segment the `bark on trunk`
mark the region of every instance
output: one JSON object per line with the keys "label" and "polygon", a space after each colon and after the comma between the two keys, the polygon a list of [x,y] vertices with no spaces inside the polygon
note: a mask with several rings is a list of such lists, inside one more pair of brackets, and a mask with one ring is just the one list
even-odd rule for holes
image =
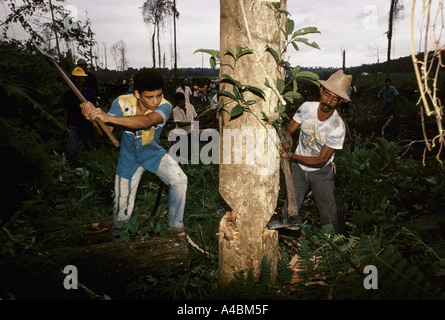
{"label": "bark on trunk", "polygon": [[394,15],[395,1],[391,0],[389,15],[388,30],[387,36],[388,40],[387,57],[386,74],[387,78],[389,78],[391,73],[390,68],[391,70],[391,47],[393,31],[393,21]]}
{"label": "bark on trunk", "polygon": [[[71,244],[69,246],[74,246],[79,247],[108,242],[112,240],[113,219],[108,219],[110,220],[105,220],[93,222],[82,225],[82,229],[84,232],[80,233],[79,230],[63,229],[56,230],[45,234],[45,237],[63,237],[69,239]],[[147,214],[138,214],[138,220],[141,225],[145,225],[157,221],[153,213]]]}
{"label": "bark on trunk", "polygon": [[[228,74],[242,83],[261,88],[267,96],[265,101],[250,93],[245,93],[245,100],[257,100],[256,104],[251,107],[256,116],[247,112],[235,119],[230,119],[230,111],[234,107],[233,103],[225,106],[221,113],[220,128],[220,193],[232,210],[226,214],[220,222],[219,243],[219,285],[226,286],[233,277],[234,272],[253,270],[256,276],[264,255],[271,265],[272,280],[276,275],[278,260],[278,232],[268,230],[266,226],[276,208],[279,190],[279,156],[275,144],[280,141],[274,128],[261,122],[263,112],[271,118],[277,117],[276,109],[278,98],[264,85],[266,73],[274,79],[281,76],[273,58],[265,49],[267,44],[280,53],[281,38],[272,10],[265,6],[263,2],[248,0],[221,0],[220,41],[221,63],[220,74]],[[233,59],[224,53],[229,48],[236,50],[237,46],[253,49],[253,54],[243,56],[236,66],[235,73],[228,65],[233,65]],[[232,85],[222,82],[219,89],[232,92]],[[253,45],[250,43],[245,23],[247,21]],[[242,164],[237,164],[235,158],[242,154]],[[238,136],[244,136],[242,143],[237,142]],[[286,0],[282,0],[282,8],[286,9]],[[264,134],[264,141],[256,140]],[[248,137],[254,137],[250,141]],[[226,102],[226,98],[221,99]]]}
{"label": "bark on trunk", "polygon": [[154,236],[149,238],[131,241],[129,245],[124,243],[108,242],[87,246],[72,248],[61,248],[49,251],[46,256],[53,262],[60,266],[61,271],[68,265],[74,265],[78,271],[79,281],[88,287],[97,288],[107,288],[109,285],[118,286],[137,280],[141,277],[150,275],[155,276],[159,275],[164,271],[170,269],[174,272],[182,272],[188,267],[188,251],[186,238],[184,234],[180,235],[173,233],[162,236]]}
{"label": "bark on trunk", "polygon": [[[58,230],[50,233],[45,236],[61,236],[73,238],[76,246],[56,248],[51,250],[46,253],[47,258],[56,264],[61,271],[68,265],[74,265],[78,270],[79,282],[99,292],[118,294],[125,285],[142,277],[150,275],[156,277],[164,271],[169,269],[177,274],[181,273],[188,267],[189,261],[187,241],[185,234],[170,233],[162,236],[154,236],[144,239],[133,239],[129,244],[112,242],[113,220],[105,220],[82,225],[86,232],[77,240],[75,236],[79,230],[73,234],[68,230]],[[155,219],[148,214],[141,214],[138,216],[140,224],[146,224]]]}

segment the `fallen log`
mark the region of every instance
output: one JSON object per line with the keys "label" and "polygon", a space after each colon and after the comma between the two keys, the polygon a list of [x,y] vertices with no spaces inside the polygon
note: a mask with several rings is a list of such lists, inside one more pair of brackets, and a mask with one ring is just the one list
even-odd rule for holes
{"label": "fallen log", "polygon": [[[97,221],[84,224],[76,228],[66,229],[61,229],[49,232],[45,234],[45,238],[60,237],[70,239],[71,244],[76,247],[97,244],[112,241],[113,222],[112,218],[107,220]],[[142,225],[146,225],[155,222],[157,218],[148,213],[138,215],[138,222]],[[63,247],[67,245],[62,243]]]}
{"label": "fallen log", "polygon": [[182,273],[188,266],[188,251],[185,233],[179,234],[173,232],[165,235],[132,240],[130,244],[114,242],[109,242],[79,247],[59,248],[47,252],[47,258],[56,264],[63,270],[65,266],[72,265],[77,268],[78,280],[89,287],[99,290],[110,290],[110,288],[116,288],[146,276],[157,276],[168,270],[174,273]]}

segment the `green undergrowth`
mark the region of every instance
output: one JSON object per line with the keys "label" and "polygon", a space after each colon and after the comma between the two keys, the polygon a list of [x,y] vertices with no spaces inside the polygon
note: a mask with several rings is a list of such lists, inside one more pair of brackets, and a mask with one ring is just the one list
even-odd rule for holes
{"label": "green undergrowth", "polygon": [[[420,161],[403,157],[403,148],[385,139],[362,138],[356,134],[354,143],[346,146],[335,158],[343,197],[343,208],[347,228],[345,235],[336,235],[317,224],[318,217],[310,206],[303,208],[306,216],[313,218],[305,220],[300,234],[294,238],[297,244],[292,248],[280,241],[282,257],[276,283],[270,280],[267,261],[263,261],[261,276],[257,279],[249,271],[235,275],[232,283],[225,290],[218,289],[218,229],[220,219],[228,209],[218,192],[219,174],[217,165],[182,165],[189,181],[185,219],[185,224],[190,237],[204,253],[190,246],[189,251],[190,267],[182,274],[172,274],[168,269],[163,276],[150,276],[128,286],[124,296],[139,299],[223,299],[228,298],[257,299],[443,299],[444,261],[443,217],[444,202],[443,195],[444,171],[434,159],[423,166]],[[104,145],[89,153],[81,151],[79,161],[84,165],[72,168],[66,161],[64,154],[55,152],[50,141],[35,150],[23,149],[41,156],[36,169],[18,186],[22,199],[11,207],[8,214],[3,213],[1,220],[2,230],[0,234],[2,266],[20,265],[21,271],[26,273],[47,263],[39,254],[55,247],[74,245],[86,232],[82,225],[89,222],[111,219],[114,176],[118,153],[112,146]],[[166,233],[167,196],[165,189],[154,223],[142,224],[133,218],[125,230],[129,241],[134,238]],[[135,217],[152,210],[160,182],[154,175],[146,174],[140,184],[134,213]],[[376,266],[378,273],[378,289],[365,289],[363,283],[366,276],[363,269],[368,265]],[[21,297],[13,277],[1,280],[2,297]],[[296,252],[299,256],[298,264],[300,281],[294,284],[289,281],[293,274],[287,264]],[[285,201],[281,191],[279,204]],[[52,233],[62,229],[70,233]],[[27,161],[32,161],[33,157],[26,157]]]}
{"label": "green undergrowth", "polygon": [[[263,260],[258,278],[249,270],[234,275],[234,281],[224,289],[218,288],[218,232],[220,219],[229,209],[219,194],[219,165],[181,165],[188,178],[187,200],[184,220],[188,235],[199,249],[189,245],[189,266],[181,275],[167,270],[160,277],[148,276],[127,285],[125,290],[116,294],[109,292],[97,292],[100,296],[116,299],[346,299],[444,299],[445,247],[443,238],[445,201],[444,196],[445,171],[429,153],[423,166],[422,156],[412,157],[406,152],[406,147],[389,140],[372,136],[362,136],[351,128],[345,148],[335,156],[347,232],[342,235],[332,233],[328,226],[321,229],[315,208],[309,200],[303,209],[304,223],[300,232],[289,239],[280,238],[281,256],[276,280],[271,279],[269,262]],[[87,223],[112,219],[114,179],[119,151],[103,138],[97,137],[97,149],[89,153],[79,147],[79,165],[69,164],[64,156],[66,133],[63,128],[63,114],[59,104],[64,89],[57,74],[35,55],[19,60],[14,50],[3,49],[0,64],[5,71],[0,74],[0,115],[2,183],[0,225],[0,299],[90,299],[89,295],[59,289],[64,276],[44,255],[48,250],[78,245],[88,231],[82,226]],[[152,212],[159,186],[159,178],[147,173],[142,178],[132,219],[125,229],[125,243],[140,237],[148,237],[166,232],[167,193],[165,189],[158,208],[149,223],[135,218]],[[365,289],[366,266],[376,266],[378,289]],[[278,206],[285,202],[285,189],[282,181]],[[298,259],[292,271],[288,265],[297,253]]]}

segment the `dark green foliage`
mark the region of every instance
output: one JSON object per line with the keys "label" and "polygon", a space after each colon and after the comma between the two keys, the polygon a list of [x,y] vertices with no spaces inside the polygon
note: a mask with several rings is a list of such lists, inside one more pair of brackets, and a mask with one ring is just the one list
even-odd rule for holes
{"label": "dark green foliage", "polygon": [[[383,235],[364,235],[361,239],[357,237],[347,237],[326,233],[321,229],[316,235],[312,235],[301,243],[299,254],[300,262],[298,267],[302,270],[299,274],[302,280],[294,286],[298,293],[297,299],[444,299],[442,277],[418,267],[428,259],[431,268],[431,257],[427,258],[425,254],[404,256],[401,251],[399,246],[394,243],[386,244]],[[364,267],[370,265],[375,266],[378,271],[378,289],[364,289],[364,280],[367,275],[364,271]],[[443,262],[439,258],[433,265],[442,265],[439,269],[443,272]]]}
{"label": "dark green foliage", "polygon": [[57,72],[46,61],[42,56],[24,53],[19,53],[13,46],[2,46],[0,49],[0,84],[1,90],[0,101],[2,105],[0,112],[1,117],[19,119],[20,118],[22,122],[21,126],[29,125],[42,131],[43,137],[46,138],[51,135],[45,132],[46,128],[54,126],[62,131],[63,129],[63,110],[57,107],[63,92],[69,88],[62,82],[60,77]]}
{"label": "dark green foliage", "polygon": [[[185,220],[188,234],[207,255],[189,246],[190,268],[182,274],[174,274],[168,270],[158,278],[148,276],[135,283],[130,283],[119,298],[148,299],[392,299],[444,299],[445,270],[444,265],[444,194],[445,172],[435,159],[426,158],[426,166],[422,165],[421,157],[410,157],[398,143],[369,135],[365,137],[353,132],[344,149],[336,154],[337,171],[341,182],[347,232],[343,235],[334,234],[328,226],[322,228],[311,220],[305,219],[297,249],[281,244],[281,256],[276,281],[271,281],[269,261],[263,259],[258,277],[254,277],[252,271],[239,272],[226,290],[220,290],[217,285],[218,267],[218,237],[219,221],[228,209],[218,192],[219,178],[218,165],[182,165],[189,181]],[[42,255],[47,249],[74,246],[86,234],[83,223],[111,219],[114,179],[119,151],[102,139],[95,150],[89,153],[81,148],[79,154],[80,167],[71,167],[64,155],[65,133],[63,127],[63,114],[58,102],[66,88],[55,71],[40,57],[21,53],[3,46],[0,57],[0,136],[0,152],[2,184],[0,222],[0,298],[89,299],[81,290],[70,292],[59,288],[64,275]],[[165,215],[167,199],[165,189],[154,224],[145,224],[133,219],[125,231],[130,239],[166,232]],[[146,174],[141,181],[134,212],[135,216],[151,211],[160,181],[153,175]],[[366,290],[363,285],[366,265],[375,265],[378,271],[378,290]],[[295,272],[288,265],[296,251],[299,255],[298,264],[300,282],[290,283]],[[285,192],[280,191],[280,204],[284,202]]]}
{"label": "dark green foliage", "polygon": [[281,258],[280,262],[278,266],[276,283],[278,287],[281,287],[284,291],[292,279],[292,272],[289,265],[290,261],[289,257],[285,249],[282,246],[281,251]]}
{"label": "dark green foliage", "polygon": [[[95,43],[93,39],[94,35],[90,27],[90,22],[73,21],[73,17],[69,15],[64,0],[47,1],[43,0],[36,1],[32,0],[26,0],[22,1],[18,4],[13,0],[7,0],[2,2],[5,9],[4,19],[2,22],[2,32],[0,36],[1,43],[5,43],[12,44],[21,50],[31,49],[35,45],[51,47],[44,35],[49,29],[51,33],[57,33],[59,41],[62,39],[76,47],[79,53],[83,54],[91,48]],[[16,37],[16,33],[9,30],[20,27],[22,32],[28,37]],[[55,48],[51,48],[52,53],[61,53]],[[51,15],[51,20],[46,19]]]}
{"label": "dark green foliage", "polygon": [[[357,135],[352,149],[346,148],[337,159],[337,172],[341,175],[348,233],[344,235],[334,235],[324,228],[315,228],[305,225],[302,232],[305,239],[301,243],[299,248],[301,276],[303,280],[297,287],[306,286],[299,298],[342,299],[443,299],[444,251],[440,244],[444,242],[440,231],[445,227],[442,213],[443,201],[443,190],[440,182],[444,177],[444,170],[432,161],[424,168],[416,160],[401,157],[402,148],[394,143],[381,139],[361,139]],[[363,281],[366,275],[362,272],[367,265],[375,265],[378,270],[378,290],[364,290]],[[322,281],[319,285],[307,287],[307,283],[315,280]]]}
{"label": "dark green foliage", "polygon": [[57,139],[63,136],[63,118],[61,118],[61,110],[57,106],[58,100],[64,89],[56,79],[53,71],[41,57],[20,53],[9,47],[0,47],[0,131],[2,139],[0,143],[1,153],[2,189],[1,204],[3,217],[11,215],[17,209],[17,203],[32,198],[38,184],[46,184],[51,170],[49,163],[49,151],[57,148],[58,143]]}
{"label": "dark green foliage", "polygon": [[288,293],[289,286],[292,275],[289,265],[289,261],[286,253],[284,251],[279,262],[277,279],[272,282],[270,263],[264,255],[261,263],[258,277],[255,277],[252,268],[246,272],[242,271],[234,273],[234,279],[224,288],[219,290],[217,298],[219,299],[242,300],[255,300],[259,299],[264,300],[279,300],[289,298]]}

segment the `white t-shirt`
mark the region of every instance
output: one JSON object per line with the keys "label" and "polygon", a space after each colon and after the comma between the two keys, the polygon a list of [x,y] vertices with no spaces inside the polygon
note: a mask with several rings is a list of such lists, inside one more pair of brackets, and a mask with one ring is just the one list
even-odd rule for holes
{"label": "white t-shirt", "polygon": [[192,96],[192,92],[190,88],[191,87],[185,86],[185,89],[182,89],[182,87],[177,88],[175,92],[180,92],[184,94],[186,102],[187,105],[191,104],[190,97]]}
{"label": "white t-shirt", "polygon": [[219,119],[220,110],[219,105],[218,98],[218,94],[215,94],[212,99],[211,102],[211,109],[218,109],[216,112],[216,119]]}
{"label": "white t-shirt", "polygon": [[[345,136],[345,124],[335,109],[331,117],[324,121],[318,120],[317,110],[320,102],[305,102],[298,109],[293,118],[297,122],[301,124],[300,127],[299,142],[294,154],[298,155],[314,157],[319,155],[324,145],[337,150],[342,149]],[[308,171],[314,171],[320,169],[299,164],[302,169]],[[327,162],[325,166],[331,163],[334,159],[335,151]]]}
{"label": "white t-shirt", "polygon": [[[194,121],[194,120],[197,115],[197,114],[193,106],[194,105],[189,104],[185,106],[185,110],[184,110],[179,107],[175,107],[173,110],[173,117],[175,122],[190,122]],[[185,130],[187,134],[191,132],[192,128],[191,124],[187,126],[183,126],[183,127],[176,126],[176,128],[179,128]]]}

